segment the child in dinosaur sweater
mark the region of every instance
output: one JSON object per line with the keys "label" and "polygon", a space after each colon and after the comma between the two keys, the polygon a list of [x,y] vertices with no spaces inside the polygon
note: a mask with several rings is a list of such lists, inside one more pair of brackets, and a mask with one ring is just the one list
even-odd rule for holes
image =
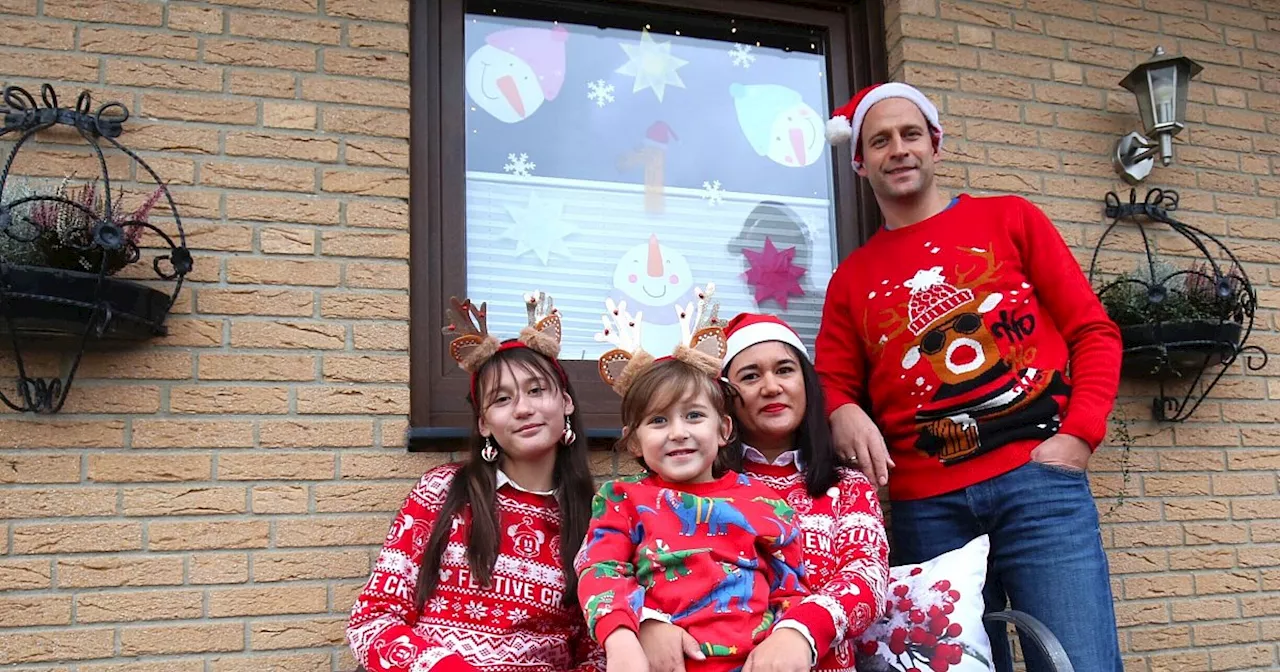
{"label": "child in dinosaur sweater", "polygon": [[[778,627],[795,627],[816,651],[815,643],[796,615],[806,610],[822,611],[821,605],[803,600],[808,594],[802,548],[790,506],[769,488],[732,470],[717,476],[717,456],[731,436],[732,424],[718,377],[720,360],[700,362],[692,348],[682,348],[675,357],[653,362],[652,358],[626,378],[622,412],[624,427],[621,444],[640,459],[648,474],[606,482],[595,497],[587,538],[574,565],[579,574],[579,597],[591,632],[605,647],[609,672],[646,671],[646,658],[636,635],[641,619],[656,618],[677,624],[699,643],[701,656],[686,662],[688,672],[725,672],[741,668],[753,648]],[[602,360],[602,375],[618,389],[617,381],[607,374]]]}

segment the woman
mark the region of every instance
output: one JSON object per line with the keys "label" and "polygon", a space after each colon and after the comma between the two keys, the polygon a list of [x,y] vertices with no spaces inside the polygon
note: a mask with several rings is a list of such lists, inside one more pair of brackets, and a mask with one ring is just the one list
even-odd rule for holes
{"label": "woman", "polygon": [[[744,313],[734,318],[727,327],[728,341],[723,373],[736,394],[732,410],[740,438],[741,469],[775,489],[796,512],[802,532],[812,601],[825,607],[824,618],[783,619],[749,657],[743,672],[799,672],[813,668],[825,672],[854,671],[854,640],[881,616],[889,570],[887,540],[875,488],[861,472],[840,467],[830,440],[821,390],[807,351],[797,334],[776,316]],[[641,625],[641,638],[653,672],[683,670],[683,657],[700,658],[691,639],[681,629],[652,617]]]}

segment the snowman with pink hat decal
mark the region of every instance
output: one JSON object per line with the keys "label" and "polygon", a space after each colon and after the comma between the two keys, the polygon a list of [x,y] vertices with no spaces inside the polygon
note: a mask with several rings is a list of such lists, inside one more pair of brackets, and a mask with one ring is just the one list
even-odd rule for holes
{"label": "snowman with pink hat decal", "polygon": [[517,123],[529,117],[546,101],[554,100],[562,88],[565,77],[565,44],[569,33],[559,25],[551,29],[531,28],[514,28],[498,31],[487,36],[484,44],[471,55],[466,65],[465,88],[472,101],[498,120],[507,123]]}

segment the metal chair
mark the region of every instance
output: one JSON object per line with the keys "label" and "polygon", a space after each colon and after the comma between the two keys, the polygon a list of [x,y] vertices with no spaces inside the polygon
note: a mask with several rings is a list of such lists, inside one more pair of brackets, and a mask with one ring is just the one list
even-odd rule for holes
{"label": "metal chair", "polygon": [[1073,667],[1058,639],[1044,624],[1028,614],[1014,610],[1005,610],[984,615],[984,622],[997,622],[1013,624],[1025,640],[1035,645],[1056,672],[1075,672]]}

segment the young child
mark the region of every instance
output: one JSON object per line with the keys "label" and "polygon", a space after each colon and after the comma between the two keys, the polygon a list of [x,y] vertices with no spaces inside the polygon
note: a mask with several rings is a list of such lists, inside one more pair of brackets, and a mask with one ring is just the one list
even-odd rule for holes
{"label": "young child", "polygon": [[478,433],[473,436],[470,462],[441,466],[424,474],[393,523],[371,577],[356,601],[346,635],[356,658],[370,672],[565,671],[599,672],[603,667],[600,649],[590,639],[576,601],[576,575],[562,571],[570,567],[586,532],[592,488],[585,436],[574,432],[580,426],[573,390],[558,360],[561,320],[546,296],[528,299],[529,325],[518,338],[501,343],[487,333],[486,306],[454,299],[447,333],[455,333],[450,355],[472,376],[469,396]]}
{"label": "young child", "polygon": [[[623,395],[621,445],[641,460],[648,474],[606,482],[594,499],[588,536],[575,564],[579,577],[579,597],[592,635],[605,646],[609,672],[648,669],[637,635],[641,619],[652,617],[676,623],[698,642],[702,656],[686,663],[690,672],[735,670],[742,667],[753,647],[770,634],[782,610],[791,619],[797,610],[822,609],[818,605],[801,601],[808,594],[803,558],[791,507],[770,489],[742,475],[716,468],[718,453],[731,439],[732,425],[718,377],[726,344],[720,327],[691,328],[687,312],[681,318],[688,346],[679,345],[674,356],[656,360],[642,351],[629,352],[638,342],[639,325],[622,307],[609,306],[620,330],[607,326],[602,337],[621,346],[600,358],[601,377]],[[701,327],[706,295],[694,324]]]}

